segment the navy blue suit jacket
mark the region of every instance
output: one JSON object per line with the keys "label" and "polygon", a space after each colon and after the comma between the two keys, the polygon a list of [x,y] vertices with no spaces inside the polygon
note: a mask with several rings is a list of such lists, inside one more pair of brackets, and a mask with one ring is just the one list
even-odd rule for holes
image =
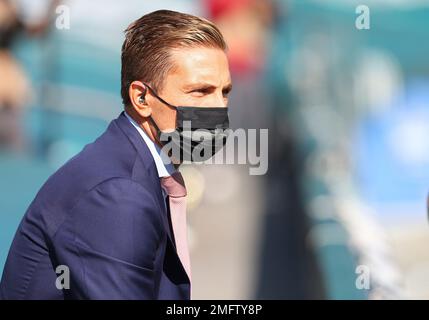
{"label": "navy blue suit jacket", "polygon": [[[169,214],[162,192],[154,160],[144,140],[122,112],[120,116],[111,122],[107,130],[94,142],[88,145],[50,177],[32,202],[18,228],[7,258],[0,285],[0,298],[5,299],[190,299],[190,282],[176,252]],[[55,284],[57,277],[67,275],[58,266],[68,266],[70,278],[69,289],[57,289]]]}

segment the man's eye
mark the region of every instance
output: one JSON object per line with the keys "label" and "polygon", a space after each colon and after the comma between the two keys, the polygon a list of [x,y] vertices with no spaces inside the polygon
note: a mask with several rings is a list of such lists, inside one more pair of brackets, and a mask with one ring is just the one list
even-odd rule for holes
{"label": "man's eye", "polygon": [[208,93],[208,89],[196,89],[190,92],[194,93],[206,94]]}

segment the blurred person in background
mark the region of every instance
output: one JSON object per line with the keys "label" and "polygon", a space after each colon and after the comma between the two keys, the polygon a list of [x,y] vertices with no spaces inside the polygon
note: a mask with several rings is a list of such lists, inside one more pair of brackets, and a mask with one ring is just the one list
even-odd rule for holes
{"label": "blurred person in background", "polygon": [[231,103],[235,106],[231,111],[231,125],[236,128],[255,129],[269,128],[268,171],[266,175],[258,177],[245,177],[249,174],[238,166],[234,168],[242,183],[236,199],[243,197],[242,206],[252,200],[258,202],[246,210],[246,217],[239,221],[241,225],[250,230],[257,228],[261,243],[254,243],[262,249],[251,254],[258,264],[253,270],[255,280],[252,296],[261,299],[274,298],[304,299],[323,297],[323,287],[316,260],[307,236],[310,225],[303,201],[301,186],[303,173],[298,156],[296,138],[292,133],[289,119],[285,111],[289,106],[288,87],[278,85],[271,79],[275,76],[271,71],[271,67],[283,60],[282,52],[278,52],[278,46],[273,41],[273,30],[277,29],[278,20],[283,18],[283,24],[287,17],[280,15],[278,2],[267,0],[206,0],[205,4],[210,18],[214,20],[224,34],[229,46],[228,52],[234,84],[234,93],[231,97]]}
{"label": "blurred person in background", "polygon": [[20,64],[13,55],[12,50],[15,40],[24,32],[32,36],[39,36],[45,33],[49,26],[50,18],[54,9],[60,1],[54,0],[50,2],[49,8],[45,16],[36,23],[30,23],[21,17],[20,13],[20,9],[17,1],[4,0],[0,0],[0,146],[17,151],[22,151],[25,147],[25,141],[21,127],[21,123],[23,108],[29,97],[30,85],[25,73]]}

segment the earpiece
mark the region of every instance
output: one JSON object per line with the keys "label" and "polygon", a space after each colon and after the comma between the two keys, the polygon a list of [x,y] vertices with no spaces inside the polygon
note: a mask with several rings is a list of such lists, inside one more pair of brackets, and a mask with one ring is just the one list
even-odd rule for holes
{"label": "earpiece", "polygon": [[147,89],[145,86],[144,89],[142,93],[139,98],[139,102],[141,103],[145,103],[145,97],[147,90]]}

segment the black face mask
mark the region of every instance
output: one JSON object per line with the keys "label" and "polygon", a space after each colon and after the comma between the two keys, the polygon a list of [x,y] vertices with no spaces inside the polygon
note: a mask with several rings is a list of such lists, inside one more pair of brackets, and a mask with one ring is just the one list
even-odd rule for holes
{"label": "black face mask", "polygon": [[166,146],[170,144],[171,148],[168,154],[181,162],[186,161],[192,161],[197,162],[204,161],[212,157],[216,153],[225,145],[229,132],[229,127],[228,108],[224,107],[213,107],[175,106],[167,102],[157,95],[155,91],[149,86],[145,84],[154,96],[161,102],[169,107],[176,109],[176,127],[174,132],[170,133],[162,133],[151,116],[150,119],[157,131],[157,138],[161,145]]}

